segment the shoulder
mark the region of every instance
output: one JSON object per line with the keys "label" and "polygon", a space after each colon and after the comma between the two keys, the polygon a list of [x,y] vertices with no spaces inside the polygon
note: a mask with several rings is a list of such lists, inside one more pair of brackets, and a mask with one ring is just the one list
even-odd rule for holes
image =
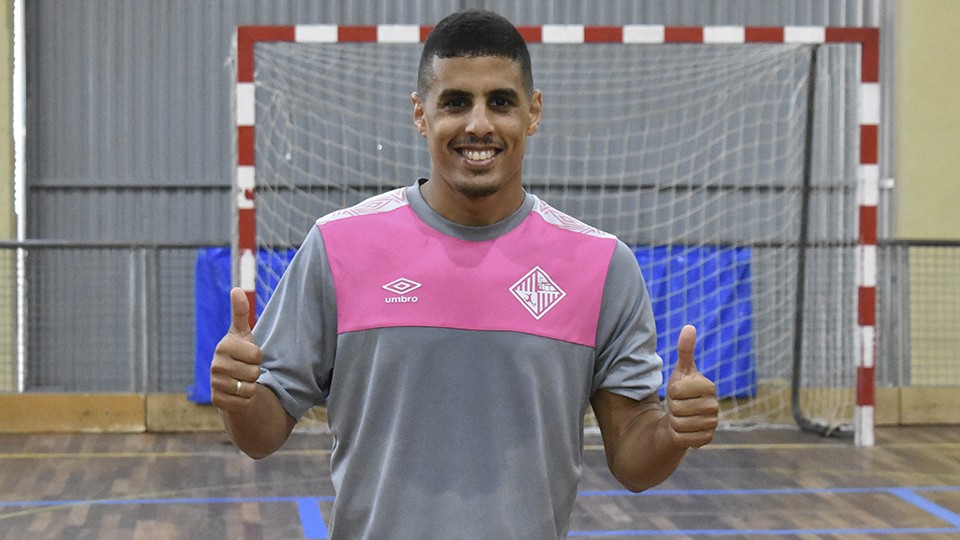
{"label": "shoulder", "polygon": [[589,225],[569,215],[554,208],[538,197],[534,196],[534,204],[532,212],[540,217],[548,224],[559,229],[595,238],[610,240],[616,240],[616,237],[597,228]]}
{"label": "shoulder", "polygon": [[611,258],[611,272],[621,276],[628,280],[643,283],[644,279],[642,275],[636,253],[633,248],[618,239]]}
{"label": "shoulder", "polygon": [[396,209],[410,205],[407,196],[407,187],[401,187],[369,198],[353,206],[335,211],[320,218],[315,222],[318,227],[347,218],[388,213]]}

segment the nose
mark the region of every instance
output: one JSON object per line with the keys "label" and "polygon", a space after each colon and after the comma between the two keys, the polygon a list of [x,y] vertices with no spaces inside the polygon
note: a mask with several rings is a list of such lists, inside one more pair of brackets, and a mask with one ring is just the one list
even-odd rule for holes
{"label": "nose", "polygon": [[493,127],[490,116],[490,112],[487,108],[485,103],[479,103],[472,108],[466,129],[468,133],[483,138],[493,132]]}

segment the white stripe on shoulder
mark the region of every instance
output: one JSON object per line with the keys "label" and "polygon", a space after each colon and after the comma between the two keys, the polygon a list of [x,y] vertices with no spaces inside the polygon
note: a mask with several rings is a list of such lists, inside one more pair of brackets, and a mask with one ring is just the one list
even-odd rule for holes
{"label": "white stripe on shoulder", "polygon": [[406,195],[407,187],[402,187],[370,198],[351,207],[335,211],[322,217],[317,220],[316,224],[320,225],[345,218],[365,215],[388,212],[409,204]]}
{"label": "white stripe on shoulder", "polygon": [[535,200],[533,211],[540,215],[546,222],[563,229],[583,234],[600,238],[615,238],[614,236],[592,226],[586,224],[550,206],[538,197],[534,196]]}

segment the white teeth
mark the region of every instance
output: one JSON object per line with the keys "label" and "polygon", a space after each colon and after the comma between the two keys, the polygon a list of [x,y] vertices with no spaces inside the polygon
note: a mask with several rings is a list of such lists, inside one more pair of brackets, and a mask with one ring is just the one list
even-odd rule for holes
{"label": "white teeth", "polygon": [[472,161],[481,161],[489,159],[493,157],[495,153],[493,150],[476,151],[468,150],[463,152],[465,156],[468,159]]}

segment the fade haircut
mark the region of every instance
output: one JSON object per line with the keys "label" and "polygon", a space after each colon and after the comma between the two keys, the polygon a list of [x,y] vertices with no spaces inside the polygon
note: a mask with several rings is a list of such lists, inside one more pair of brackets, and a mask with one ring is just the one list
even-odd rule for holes
{"label": "fade haircut", "polygon": [[520,65],[524,88],[528,96],[532,95],[534,86],[530,56],[525,40],[513,24],[501,15],[486,10],[468,10],[449,15],[440,21],[426,38],[420,60],[417,85],[420,96],[425,96],[434,77],[433,64],[435,58],[495,56],[515,61]]}

